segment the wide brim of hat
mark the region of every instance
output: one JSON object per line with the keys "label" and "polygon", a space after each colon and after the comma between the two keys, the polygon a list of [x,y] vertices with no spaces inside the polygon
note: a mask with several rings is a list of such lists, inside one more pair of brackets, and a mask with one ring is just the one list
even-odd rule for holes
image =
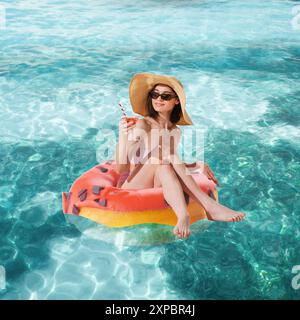
{"label": "wide brim of hat", "polygon": [[146,104],[149,91],[157,84],[162,84],[167,85],[173,89],[176,93],[180,101],[182,112],[181,119],[175,124],[182,125],[192,125],[193,123],[186,111],[186,99],[183,86],[176,78],[172,76],[151,74],[152,73],[138,73],[132,78],[129,87],[129,96],[132,107],[134,112],[143,116],[148,116],[147,108]]}

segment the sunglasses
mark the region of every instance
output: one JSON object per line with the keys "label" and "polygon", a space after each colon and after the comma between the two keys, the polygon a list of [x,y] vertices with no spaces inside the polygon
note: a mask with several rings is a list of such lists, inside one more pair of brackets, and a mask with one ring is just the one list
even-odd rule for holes
{"label": "sunglasses", "polygon": [[163,93],[161,94],[154,91],[150,91],[149,94],[149,96],[153,99],[158,99],[159,95],[160,96],[162,100],[168,101],[172,99],[173,98],[177,97],[178,96],[167,93]]}

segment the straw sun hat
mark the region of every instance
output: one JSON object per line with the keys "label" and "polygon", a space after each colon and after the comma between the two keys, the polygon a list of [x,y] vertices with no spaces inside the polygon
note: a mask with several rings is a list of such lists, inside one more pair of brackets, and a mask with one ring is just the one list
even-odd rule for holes
{"label": "straw sun hat", "polygon": [[176,78],[172,76],[162,75],[147,73],[137,73],[132,77],[129,87],[129,96],[132,107],[134,112],[143,116],[147,116],[147,99],[149,91],[157,84],[163,84],[168,86],[172,88],[176,93],[179,99],[182,111],[182,114],[179,121],[176,123],[179,125],[192,125],[193,123],[186,111],[186,99],[183,86]]}

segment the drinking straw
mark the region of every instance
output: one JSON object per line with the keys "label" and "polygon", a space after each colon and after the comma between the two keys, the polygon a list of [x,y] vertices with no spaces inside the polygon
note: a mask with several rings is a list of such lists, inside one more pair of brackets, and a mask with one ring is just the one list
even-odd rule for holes
{"label": "drinking straw", "polygon": [[125,109],[121,103],[120,101],[119,103],[118,103],[122,112],[124,117],[126,118],[127,116],[125,110]]}

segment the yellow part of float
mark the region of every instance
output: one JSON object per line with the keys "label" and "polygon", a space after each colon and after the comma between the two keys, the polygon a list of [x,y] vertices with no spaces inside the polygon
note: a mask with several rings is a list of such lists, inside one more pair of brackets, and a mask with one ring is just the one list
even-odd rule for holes
{"label": "yellow part of float", "polygon": [[[123,212],[119,212],[107,210],[97,209],[99,208],[82,207],[80,211],[80,216],[91,220],[97,223],[105,225],[109,227],[113,227],[117,228],[135,225],[149,223],[163,224],[166,225],[175,226],[177,222],[177,217],[174,212],[172,208],[168,208],[159,210],[131,211]],[[188,206],[188,210],[191,219],[191,223],[207,218],[204,208],[195,202],[191,202]],[[217,190],[213,192],[217,202],[218,200],[218,194]]]}

